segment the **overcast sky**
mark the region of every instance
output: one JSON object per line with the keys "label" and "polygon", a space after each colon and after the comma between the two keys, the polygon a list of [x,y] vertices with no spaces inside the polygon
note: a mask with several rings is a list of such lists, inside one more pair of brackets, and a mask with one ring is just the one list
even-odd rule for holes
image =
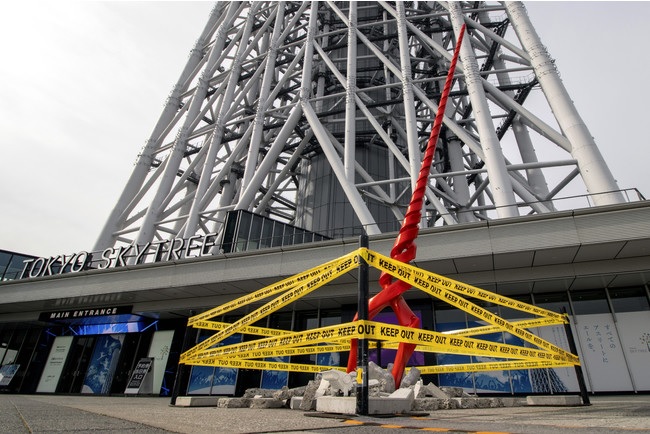
{"label": "overcast sky", "polygon": [[[212,2],[42,2],[10,0],[0,3],[0,193],[0,249],[45,256],[91,250],[111,209],[123,189],[137,155],[158,118],[165,101],[208,17]],[[531,19],[556,63],[569,93],[599,146],[621,188],[638,188],[645,197],[650,197],[649,146],[647,133],[650,96],[648,77],[647,18],[650,14],[650,2],[536,2],[526,3]]]}

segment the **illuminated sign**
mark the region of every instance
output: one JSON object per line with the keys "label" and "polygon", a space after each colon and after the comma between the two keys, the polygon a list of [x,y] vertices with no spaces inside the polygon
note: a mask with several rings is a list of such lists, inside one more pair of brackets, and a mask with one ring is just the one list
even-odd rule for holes
{"label": "illuminated sign", "polygon": [[195,235],[186,239],[178,238],[162,241],[149,242],[144,245],[131,244],[126,246],[110,247],[100,252],[91,253],[84,251],[69,255],[64,254],[55,256],[23,260],[24,267],[19,278],[31,278],[78,272],[90,269],[103,269],[123,267],[134,264],[151,263],[211,255],[210,251],[216,244],[217,233],[211,233],[204,235]]}
{"label": "illuminated sign", "polygon": [[116,306],[114,307],[105,307],[83,308],[63,311],[45,312],[41,312],[39,316],[39,321],[44,321],[64,319],[73,319],[97,317],[102,316],[115,315],[130,314],[132,311],[132,306]]}

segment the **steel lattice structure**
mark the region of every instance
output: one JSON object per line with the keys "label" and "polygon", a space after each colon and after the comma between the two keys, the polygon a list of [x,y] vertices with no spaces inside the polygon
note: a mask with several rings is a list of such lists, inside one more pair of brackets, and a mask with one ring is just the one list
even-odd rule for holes
{"label": "steel lattice structure", "polygon": [[597,205],[618,203],[624,200],[592,137],[573,104],[522,3],[460,2],[258,2],[217,2],[166,104],[162,114],[138,157],[134,170],[94,247],[99,250],[120,244],[144,244],[159,240],[221,232],[228,210],[246,210],[329,236],[354,235],[364,230],[369,234],[398,230],[415,183],[459,28],[468,25],[428,185],[421,227],[430,227],[558,210],[555,200],[572,183],[578,182]]}

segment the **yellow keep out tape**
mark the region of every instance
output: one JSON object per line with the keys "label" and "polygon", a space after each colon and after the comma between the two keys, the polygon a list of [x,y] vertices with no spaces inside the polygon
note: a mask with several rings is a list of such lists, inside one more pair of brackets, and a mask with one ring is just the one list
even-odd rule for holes
{"label": "yellow keep out tape", "polygon": [[438,374],[464,372],[479,372],[505,370],[520,370],[546,368],[573,367],[573,363],[565,362],[531,360],[517,361],[504,361],[496,362],[474,363],[448,365],[426,366],[418,366],[417,369],[423,374]]}
{"label": "yellow keep out tape", "polygon": [[291,363],[236,359],[219,359],[212,361],[204,361],[198,360],[187,364],[198,366],[213,366],[231,368],[251,369],[285,371],[313,373],[319,373],[328,370],[333,370],[346,371],[345,367],[330,366],[322,365],[314,365]]}
{"label": "yellow keep out tape", "polygon": [[[357,321],[353,322],[279,336],[266,338],[202,350],[183,357],[182,363],[189,364],[215,362],[221,359],[236,359],[259,358],[304,354],[314,354],[318,352],[334,352],[347,350],[351,339],[368,339],[372,341],[388,342],[388,346],[405,342],[416,344],[418,351],[426,351],[473,356],[492,357],[511,359],[548,361],[575,364],[573,360],[560,353],[461,336],[447,335],[437,332],[370,321]],[[326,345],[332,342],[338,342],[338,345]]]}
{"label": "yellow keep out tape", "polygon": [[[566,316],[511,299],[425,271],[366,249],[358,250],[215,308],[190,318],[188,325],[197,328],[215,330],[215,334],[181,355],[181,364],[239,367],[258,369],[289,370],[295,365],[295,370],[305,372],[320,372],[312,365],[308,368],[290,363],[275,365],[264,360],[250,360],[272,357],[347,351],[351,339],[369,339],[374,348],[376,342],[383,342],[386,349],[404,342],[417,344],[417,350],[506,359],[510,360],[480,364],[455,365],[454,369],[477,370],[523,369],[527,367],[572,366],[580,363],[577,357],[529,332],[527,328],[566,323]],[[300,332],[271,329],[251,325],[273,312],[284,307],[357,267],[361,257],[369,264],[397,278],[484,321],[490,325],[442,333],[369,321],[359,321]],[[487,301],[541,317],[509,322],[466,299],[463,295]],[[503,330],[534,344],[537,348],[528,348],[469,337]],[[252,303],[257,303],[270,296],[274,298],[232,324],[217,322],[210,319]],[[243,343],[212,347],[234,333],[257,335],[263,338]],[[444,367],[429,367],[437,372]]]}
{"label": "yellow keep out tape", "polygon": [[[566,358],[577,364],[579,360],[576,356],[555,345],[512,323],[503,319],[448,289],[456,282],[448,278],[441,282],[439,276],[371,251],[362,248],[361,254],[368,263],[379,269],[388,273],[401,280],[406,282],[423,291],[497,327],[535,345],[557,354],[562,354]],[[562,316],[557,314],[553,315]]]}
{"label": "yellow keep out tape", "polygon": [[299,285],[295,285],[285,292],[259,308],[235,322],[229,325],[212,336],[181,355],[181,360],[193,357],[198,352],[210,347],[233,334],[278,310],[284,307],[324,285],[358,266],[358,255],[356,251],[343,256],[334,261],[330,261],[327,265],[320,268],[313,269],[308,273],[302,273],[298,275],[302,281]]}

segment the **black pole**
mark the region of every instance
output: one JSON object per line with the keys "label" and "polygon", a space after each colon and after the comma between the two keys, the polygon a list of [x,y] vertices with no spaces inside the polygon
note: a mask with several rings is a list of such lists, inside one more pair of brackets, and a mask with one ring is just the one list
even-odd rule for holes
{"label": "black pole", "polygon": [[[182,385],[187,383],[189,374],[189,365],[178,363],[177,370],[175,376],[170,405],[175,405]],[[189,350],[196,340],[196,329],[187,325],[186,328],[181,353]],[[194,310],[190,310],[190,317],[196,316],[196,312]]]}
{"label": "black pole", "polygon": [[[583,403],[583,405],[590,405],[590,401],[586,385],[584,378],[583,372],[580,365],[575,365],[575,370]],[[564,326],[566,335],[568,340],[569,348],[572,354],[576,355],[578,354],[576,345],[570,323],[565,323]],[[562,313],[569,319],[567,312],[565,307],[562,307]]]}
{"label": "black pole", "polygon": [[381,341],[377,341],[376,343],[377,365],[380,367],[382,367],[382,361],[381,352],[382,348]]}
{"label": "black pole", "polygon": [[[368,368],[368,339],[358,338],[357,369],[361,369],[361,384],[357,384],[356,397],[356,413],[360,415],[368,415],[369,411]],[[358,319],[362,321],[368,320],[368,300],[369,296],[368,279],[368,265],[362,257],[359,257],[358,282]],[[359,244],[360,248],[368,248],[368,236],[364,234],[359,237]]]}

